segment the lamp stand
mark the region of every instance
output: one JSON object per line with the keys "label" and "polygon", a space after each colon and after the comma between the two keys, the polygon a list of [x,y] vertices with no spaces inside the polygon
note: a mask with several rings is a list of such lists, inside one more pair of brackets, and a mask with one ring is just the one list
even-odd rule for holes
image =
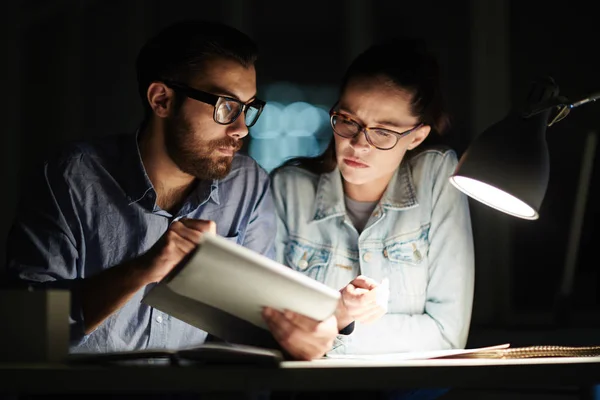
{"label": "lamp stand", "polygon": [[555,300],[554,311],[554,316],[555,322],[559,325],[567,325],[570,321],[571,301],[575,272],[577,267],[578,255],[580,247],[580,241],[585,215],[588,194],[588,190],[593,171],[594,159],[597,146],[597,133],[593,131],[586,136],[581,163],[579,179],[574,204],[570,228],[562,277],[559,289]]}

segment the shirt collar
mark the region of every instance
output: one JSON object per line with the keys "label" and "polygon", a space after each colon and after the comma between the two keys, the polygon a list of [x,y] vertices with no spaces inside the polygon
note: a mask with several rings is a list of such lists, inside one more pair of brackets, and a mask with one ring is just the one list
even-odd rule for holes
{"label": "shirt collar", "polygon": [[[341,174],[337,166],[332,172],[321,174],[317,185],[315,205],[313,215],[313,221],[319,221],[338,216],[343,216],[345,213],[345,207],[343,186]],[[402,162],[400,166],[395,172],[386,190],[379,203],[384,208],[395,210],[403,210],[412,208],[418,206],[418,202],[412,176],[412,172],[409,164],[407,160]]]}
{"label": "shirt collar", "polygon": [[406,157],[396,171],[389,184],[380,202],[381,206],[384,208],[396,210],[404,210],[416,207],[419,205],[414,184],[412,170],[408,157]]}
{"label": "shirt collar", "polygon": [[321,174],[317,185],[315,207],[313,215],[313,220],[318,221],[345,214],[344,193],[341,175],[337,166],[332,172]]}
{"label": "shirt collar", "polygon": [[133,135],[128,135],[124,147],[124,154],[122,154],[122,170],[117,172],[122,174],[123,187],[125,191],[130,204],[141,202],[145,206],[151,210],[156,200],[156,193],[150,179],[147,174],[143,164],[139,147],[138,142],[140,132],[139,130]]}

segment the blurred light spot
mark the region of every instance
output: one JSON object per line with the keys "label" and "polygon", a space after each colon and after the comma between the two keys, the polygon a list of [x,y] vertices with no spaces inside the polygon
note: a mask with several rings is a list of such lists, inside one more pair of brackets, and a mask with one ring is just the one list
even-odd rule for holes
{"label": "blurred light spot", "polygon": [[332,134],[332,129],[330,124],[330,120],[329,109],[322,106],[317,106],[316,109],[319,115],[320,124],[319,128],[315,134],[319,140],[329,140]]}
{"label": "blurred light spot", "polygon": [[322,122],[318,110],[313,106],[304,102],[297,102],[289,105],[283,110],[283,131],[289,136],[311,136],[315,134],[319,128]]}
{"label": "blurred light spot", "polygon": [[270,172],[272,169],[280,165],[285,161],[291,158],[302,156],[315,156],[320,154],[321,147],[315,137],[309,136],[303,137],[291,137],[271,139],[253,139],[249,145],[249,155],[253,158],[266,170]]}
{"label": "blurred light spot", "polygon": [[268,102],[265,106],[256,124],[250,129],[250,134],[252,138],[261,139],[273,138],[281,136],[283,127],[281,122],[284,108],[284,105],[276,102]]}
{"label": "blurred light spot", "polygon": [[331,140],[332,132],[329,121],[329,110],[337,98],[337,89],[329,86],[317,85],[309,88],[287,82],[278,82],[267,85],[261,92],[260,97],[268,101],[258,121],[250,130],[249,155],[255,159],[263,168],[269,171],[291,158],[302,156],[316,156],[322,153]]}

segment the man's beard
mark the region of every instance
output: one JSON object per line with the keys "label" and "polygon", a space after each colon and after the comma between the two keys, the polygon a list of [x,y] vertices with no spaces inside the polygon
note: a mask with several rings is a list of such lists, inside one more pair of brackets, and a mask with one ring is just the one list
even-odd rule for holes
{"label": "man's beard", "polygon": [[170,157],[182,171],[199,179],[204,180],[223,179],[230,173],[233,157],[229,156],[215,156],[220,148],[234,149],[237,153],[242,146],[242,141],[230,137],[214,140],[202,140],[194,137],[194,133],[189,122],[185,120],[181,113],[179,112],[167,119],[165,125],[165,143],[167,152]]}

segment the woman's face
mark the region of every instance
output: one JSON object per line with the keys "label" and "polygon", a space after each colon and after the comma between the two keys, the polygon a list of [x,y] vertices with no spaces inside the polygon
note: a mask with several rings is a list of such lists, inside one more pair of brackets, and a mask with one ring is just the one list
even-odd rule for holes
{"label": "woman's face", "polygon": [[[401,133],[412,129],[420,124],[419,118],[411,114],[411,106],[412,94],[388,83],[384,79],[368,78],[351,80],[342,92],[338,105],[334,110],[346,118],[353,120],[364,128],[380,128]],[[344,138],[334,134],[338,167],[346,183],[353,185],[363,185],[375,182],[385,182],[386,186],[401,162],[407,150],[416,148],[428,135],[430,127],[426,125],[421,125],[410,133],[401,137],[393,148],[386,150],[381,150],[374,147],[366,140],[364,131],[353,138]]]}

